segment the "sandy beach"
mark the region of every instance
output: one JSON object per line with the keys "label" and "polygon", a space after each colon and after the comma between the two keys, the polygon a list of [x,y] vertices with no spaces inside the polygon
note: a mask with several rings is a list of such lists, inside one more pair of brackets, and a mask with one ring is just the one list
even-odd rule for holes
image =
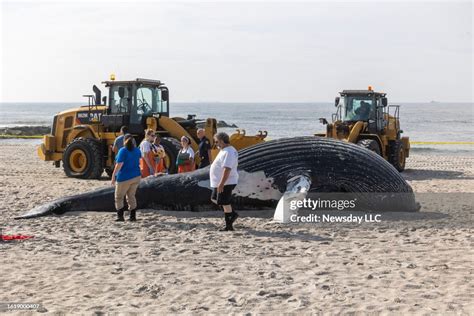
{"label": "sandy beach", "polygon": [[0,180],[2,187],[0,194],[0,226],[5,234],[20,234],[33,235],[34,239],[1,243],[0,303],[40,303],[42,307],[40,311],[50,313],[122,313],[157,314],[174,313],[201,314],[318,313],[328,314],[345,313],[424,314],[474,314],[473,247],[473,204],[474,186],[473,157],[426,155],[412,155],[407,162],[407,169],[403,174],[418,194],[423,209],[418,213],[383,214],[381,223],[332,223],[286,225],[270,223],[272,211],[242,211],[234,233],[217,232],[223,221],[220,212],[193,213],[147,210],[138,211],[139,222],[115,223],[113,213],[78,213],[20,221],[12,218],[34,207],[56,198],[110,185],[108,180],[79,180],[67,178],[62,171],[38,159],[34,144],[0,141]]}

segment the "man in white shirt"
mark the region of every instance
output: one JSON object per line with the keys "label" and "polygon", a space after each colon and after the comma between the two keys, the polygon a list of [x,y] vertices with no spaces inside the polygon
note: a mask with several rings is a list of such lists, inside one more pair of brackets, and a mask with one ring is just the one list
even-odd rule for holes
{"label": "man in white shirt", "polygon": [[230,140],[228,134],[220,132],[216,134],[214,137],[215,142],[220,149],[219,153],[213,161],[210,168],[210,185],[212,189],[211,201],[216,204],[223,207],[226,226],[219,230],[224,231],[233,231],[233,224],[239,215],[233,210],[231,205],[232,191],[238,183],[238,174],[237,170],[238,162],[238,152],[234,147],[230,145]]}

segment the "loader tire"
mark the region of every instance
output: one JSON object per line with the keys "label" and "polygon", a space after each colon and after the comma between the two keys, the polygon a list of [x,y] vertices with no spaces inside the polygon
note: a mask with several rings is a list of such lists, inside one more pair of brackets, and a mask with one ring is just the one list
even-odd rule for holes
{"label": "loader tire", "polygon": [[65,174],[69,177],[84,179],[99,179],[104,169],[102,161],[102,152],[100,144],[97,140],[89,138],[84,138],[80,137],[75,139],[67,145],[63,155],[63,165]]}
{"label": "loader tire", "polygon": [[165,160],[165,168],[167,169],[169,174],[173,174],[177,172],[176,160],[178,156],[179,152],[181,148],[180,142],[176,139],[171,137],[162,137],[161,140],[160,144],[162,145],[165,150],[166,155]]}
{"label": "loader tire", "polygon": [[406,157],[405,150],[401,141],[397,140],[395,141],[390,142],[389,153],[389,161],[399,172],[403,172],[405,168],[406,161]]}
{"label": "loader tire", "polygon": [[357,146],[358,145],[376,153],[376,154],[381,155],[381,150],[379,145],[378,142],[372,139],[362,139],[357,142]]}

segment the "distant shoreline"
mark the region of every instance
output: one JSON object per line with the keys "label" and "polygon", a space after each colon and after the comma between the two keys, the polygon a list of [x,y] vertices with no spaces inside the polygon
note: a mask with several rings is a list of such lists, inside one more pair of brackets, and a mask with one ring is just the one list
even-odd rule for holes
{"label": "distant shoreline", "polygon": [[51,132],[51,127],[44,125],[40,125],[36,126],[22,126],[4,127],[0,127],[0,138],[4,139],[7,138],[42,138],[42,136]]}
{"label": "distant shoreline", "polygon": [[[51,126],[43,124],[41,125],[27,125],[7,127],[7,126],[0,127],[0,140],[38,140],[42,139],[44,135],[48,135],[51,131]],[[472,153],[473,146],[470,144],[451,144],[455,147],[444,144],[436,144],[432,143],[420,144],[416,144],[417,140],[415,139],[411,139],[413,152],[420,154],[439,154],[444,153],[448,154],[461,155]],[[235,124],[224,121],[218,121],[218,128],[239,128]],[[197,127],[202,127],[199,123]]]}
{"label": "distant shoreline", "polygon": [[44,136],[42,135],[27,135],[29,136],[23,135],[16,135],[0,134],[0,139],[40,139]]}
{"label": "distant shoreline", "polygon": [[[173,101],[172,104],[216,104],[248,104],[252,105],[257,104],[334,104],[334,99],[329,101]],[[80,106],[87,106],[87,102],[71,101],[8,101],[4,102],[0,102],[0,104],[60,104]],[[473,101],[445,101],[441,100],[417,101],[403,101],[391,100],[390,103],[393,104],[473,104]]]}

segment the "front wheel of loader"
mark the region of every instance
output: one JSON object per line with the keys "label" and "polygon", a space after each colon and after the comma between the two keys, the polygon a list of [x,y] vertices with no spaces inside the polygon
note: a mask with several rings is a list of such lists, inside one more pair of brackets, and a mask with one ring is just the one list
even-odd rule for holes
{"label": "front wheel of loader", "polygon": [[374,152],[379,155],[381,154],[380,146],[379,146],[378,142],[372,139],[362,139],[357,142],[357,146],[358,145],[367,149]]}
{"label": "front wheel of loader", "polygon": [[176,139],[169,137],[162,137],[161,140],[160,144],[162,145],[165,150],[166,155],[164,163],[165,165],[166,170],[167,168],[169,174],[173,174],[177,172],[176,160],[178,156],[179,152],[181,148],[180,142]]}
{"label": "front wheel of loader", "polygon": [[103,171],[101,146],[99,142],[93,139],[80,137],[75,139],[67,145],[63,155],[63,163],[65,174],[69,177],[85,179],[99,179]]}
{"label": "front wheel of loader", "polygon": [[405,150],[401,141],[397,140],[390,143],[390,145],[389,162],[400,172],[404,171],[406,162],[406,159]]}

